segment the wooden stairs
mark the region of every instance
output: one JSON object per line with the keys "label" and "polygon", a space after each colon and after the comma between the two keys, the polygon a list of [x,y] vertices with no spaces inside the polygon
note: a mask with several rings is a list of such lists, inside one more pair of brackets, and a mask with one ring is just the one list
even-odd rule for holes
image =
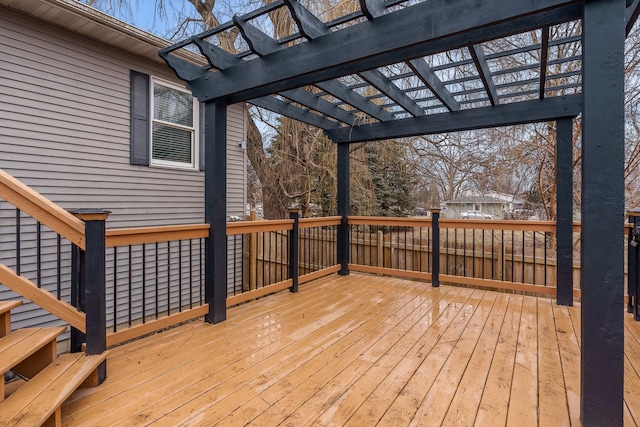
{"label": "wooden stairs", "polygon": [[81,353],[65,354],[57,357],[56,337],[65,332],[65,327],[45,328],[26,328],[11,332],[11,310],[22,304],[22,301],[0,301],[0,374],[11,370],[28,380],[18,388],[5,386],[4,378],[0,383],[0,426],[61,426],[61,405],[78,387],[97,385],[95,380],[97,367],[105,360],[106,354],[91,356]]}

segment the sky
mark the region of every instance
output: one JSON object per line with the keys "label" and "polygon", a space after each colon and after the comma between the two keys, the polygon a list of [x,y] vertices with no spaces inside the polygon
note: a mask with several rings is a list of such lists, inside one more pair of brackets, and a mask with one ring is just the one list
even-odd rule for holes
{"label": "sky", "polygon": [[[186,0],[134,0],[124,1],[130,6],[121,8],[110,8],[110,3],[118,3],[114,0],[96,0],[93,6],[115,17],[153,34],[166,38],[170,38],[178,22],[182,21],[185,14],[196,16],[195,8]],[[235,13],[242,13],[241,3],[250,3],[246,0],[217,0],[215,10],[218,17],[223,22],[229,19]],[[165,15],[163,17],[157,6],[161,2],[164,6]],[[189,35],[201,32],[194,29]],[[87,0],[80,0],[86,3]]]}

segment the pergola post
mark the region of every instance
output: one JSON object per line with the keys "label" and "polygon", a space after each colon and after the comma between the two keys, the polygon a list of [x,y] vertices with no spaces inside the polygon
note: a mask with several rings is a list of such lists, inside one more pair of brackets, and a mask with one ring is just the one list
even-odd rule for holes
{"label": "pergola post", "polygon": [[349,274],[348,264],[349,260],[349,234],[348,221],[350,198],[349,191],[350,185],[349,162],[349,144],[343,143],[341,144],[336,144],[338,153],[337,160],[337,213],[341,218],[341,223],[338,227],[337,236],[337,260],[341,267],[338,274],[345,275]]}
{"label": "pergola post", "polygon": [[582,287],[581,332],[581,418],[584,426],[623,425],[624,343],[623,314],[623,263],[624,165],[624,72],[625,0],[593,0],[584,2],[583,33],[583,92],[584,96],[582,162],[582,207],[581,283]]}
{"label": "pergola post", "polygon": [[205,244],[205,300],[209,307],[209,311],[205,318],[208,323],[218,323],[226,320],[227,249],[226,226],[226,162],[227,104],[224,100],[219,100],[205,102],[205,222],[210,225],[210,232]]}
{"label": "pergola post", "polygon": [[570,117],[557,120],[556,125],[556,215],[556,239],[557,260],[556,271],[557,283],[556,294],[557,304],[571,306],[573,305],[573,145],[573,121]]}

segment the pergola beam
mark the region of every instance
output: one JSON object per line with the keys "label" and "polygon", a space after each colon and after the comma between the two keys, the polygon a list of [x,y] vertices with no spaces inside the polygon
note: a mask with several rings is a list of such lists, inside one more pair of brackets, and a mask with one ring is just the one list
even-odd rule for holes
{"label": "pergola beam", "polygon": [[303,89],[294,89],[282,92],[279,94],[295,102],[299,103],[344,123],[348,125],[352,125],[356,124],[358,120],[355,115],[339,107],[334,104],[323,99]]}
{"label": "pergola beam", "polygon": [[[370,70],[359,73],[361,77],[404,109],[414,116],[419,116],[424,115],[424,111],[410,98],[392,82],[378,70]],[[321,21],[305,8],[297,0],[285,0],[302,34],[309,40],[314,40],[320,37],[330,34],[331,30]]]}
{"label": "pergola beam", "polygon": [[341,83],[335,80],[324,81],[315,85],[319,88],[335,97],[369,115],[381,121],[386,121],[393,120],[393,115],[389,112],[381,107],[373,103],[355,91],[351,90]]}
{"label": "pergola beam", "polygon": [[472,57],[480,78],[483,84],[491,104],[495,106],[499,103],[499,99],[494,82],[493,81],[489,67],[482,48],[480,45],[469,45],[468,49]]}
{"label": "pergola beam", "polygon": [[430,115],[423,117],[410,118],[387,122],[326,130],[325,132],[332,141],[338,143],[353,143],[431,134],[460,131],[555,120],[564,117],[574,117],[582,112],[582,95],[568,95],[568,96],[548,98],[544,100],[536,100],[465,110]]}
{"label": "pergola beam", "polygon": [[294,119],[307,124],[323,129],[331,129],[340,127],[339,123],[327,119],[311,112],[306,111],[291,104],[283,101],[275,97],[269,96],[253,99],[248,102],[259,107],[264,108],[268,110]]}
{"label": "pergola beam", "polygon": [[542,39],[540,55],[540,71],[539,94],[539,98],[544,99],[545,95],[545,91],[547,71],[548,57],[549,47],[550,31],[549,26],[542,27]]}
{"label": "pergola beam", "polygon": [[[445,50],[477,43],[561,22],[581,17],[581,3],[574,0],[523,0],[515,2],[511,0],[497,0],[491,3],[472,0],[459,0],[448,2],[427,1],[355,26],[319,36],[310,43],[302,43],[265,56],[259,61],[246,61],[233,67],[233,73],[208,72],[207,76],[189,82],[189,86],[201,101],[226,96],[230,102],[239,102],[293,88],[369,70],[378,67],[424,56]],[[167,51],[160,51],[163,58],[168,55]]]}
{"label": "pergola beam", "polygon": [[[310,108],[344,123],[348,125],[352,125],[357,122],[357,117],[331,103],[300,88],[284,91],[281,95],[295,102]],[[253,104],[283,115],[289,115],[293,118],[314,126],[334,128],[337,124],[276,99],[271,101],[264,96],[255,100],[249,100]],[[232,18],[253,51],[260,56],[273,52],[282,48],[279,44],[256,28],[249,24],[241,18],[236,16]],[[202,40],[197,40],[197,45],[213,67],[223,70],[243,62],[242,60],[218,47]]]}
{"label": "pergola beam", "polygon": [[387,10],[381,0],[360,0],[360,6],[363,13],[365,17],[369,20],[373,20],[387,13]]}
{"label": "pergola beam", "polygon": [[392,82],[379,71],[375,70],[360,73],[360,76],[396,103],[415,117],[425,115],[424,111],[410,98]]}
{"label": "pergola beam", "polygon": [[640,15],[640,0],[633,0],[627,2],[626,17],[626,35],[628,36],[632,29],[635,23]]}
{"label": "pergola beam", "polygon": [[423,58],[407,61],[407,64],[418,77],[442,103],[445,107],[451,111],[457,111],[461,109],[460,105],[450,92]]}

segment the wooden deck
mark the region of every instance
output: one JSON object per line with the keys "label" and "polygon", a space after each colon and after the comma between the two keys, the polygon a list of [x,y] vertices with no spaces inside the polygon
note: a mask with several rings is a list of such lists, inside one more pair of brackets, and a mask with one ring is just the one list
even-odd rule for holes
{"label": "wooden deck", "polygon": [[[111,350],[108,360],[109,379],[99,388],[78,390],[63,407],[63,423],[68,426],[216,425],[293,426],[498,426],[579,426],[580,338],[579,307],[558,307],[553,300],[447,286],[432,288],[429,284],[389,278],[353,274],[347,277],[331,276],[302,286],[298,295],[285,292],[230,309],[227,322],[214,326],[197,321]],[[626,315],[625,374],[625,426],[640,423],[640,324]]]}

